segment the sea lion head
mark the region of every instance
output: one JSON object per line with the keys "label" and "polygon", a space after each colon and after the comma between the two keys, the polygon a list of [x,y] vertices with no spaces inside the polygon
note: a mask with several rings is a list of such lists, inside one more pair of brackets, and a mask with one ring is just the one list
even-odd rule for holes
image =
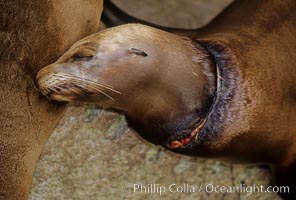
{"label": "sea lion head", "polygon": [[[215,66],[207,52],[198,44],[188,39],[153,28],[137,24],[130,24],[111,28],[85,38],[76,43],[62,56],[55,62],[39,71],[36,77],[36,83],[40,91],[48,98],[59,101],[80,101],[93,102],[103,106],[113,108],[124,112],[132,127],[142,136],[151,142],[166,146],[172,136],[178,134],[185,129],[193,130],[196,123],[202,119],[203,114],[207,111],[216,88],[216,81]],[[188,130],[186,134],[190,134]]]}

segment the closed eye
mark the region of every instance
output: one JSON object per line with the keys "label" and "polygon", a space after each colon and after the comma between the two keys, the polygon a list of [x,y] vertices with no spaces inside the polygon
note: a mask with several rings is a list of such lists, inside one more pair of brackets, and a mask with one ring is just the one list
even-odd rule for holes
{"label": "closed eye", "polygon": [[81,46],[78,48],[77,49],[75,53],[73,53],[72,57],[74,61],[85,61],[89,60],[93,58],[95,54],[95,52],[94,48],[86,46]]}
{"label": "closed eye", "polygon": [[73,59],[76,61],[83,61],[92,59],[94,56],[95,55],[85,55],[76,53],[76,54],[73,55]]}

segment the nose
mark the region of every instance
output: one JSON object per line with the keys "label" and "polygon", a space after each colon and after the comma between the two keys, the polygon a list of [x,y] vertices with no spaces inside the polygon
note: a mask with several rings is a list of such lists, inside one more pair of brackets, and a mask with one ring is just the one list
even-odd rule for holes
{"label": "nose", "polygon": [[39,86],[37,78],[37,74],[36,74],[33,79],[34,85],[37,90],[41,89],[39,87]]}
{"label": "nose", "polygon": [[49,70],[48,70],[50,65],[48,66],[47,66],[43,68],[39,71],[37,73],[34,77],[34,84],[37,90],[41,92],[41,93],[45,95],[46,91],[45,89],[44,91],[44,83],[46,83],[48,78]]}

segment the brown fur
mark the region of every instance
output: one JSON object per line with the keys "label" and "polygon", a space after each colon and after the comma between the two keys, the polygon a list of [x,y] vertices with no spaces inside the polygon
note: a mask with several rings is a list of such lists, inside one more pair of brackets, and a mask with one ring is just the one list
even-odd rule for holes
{"label": "brown fur", "polygon": [[103,2],[94,0],[83,1],[79,0],[74,2],[72,0],[52,1],[45,0],[37,1],[23,0],[25,1],[5,1],[1,2],[0,24],[1,30],[0,36],[1,40],[0,53],[1,66],[0,75],[1,84],[0,93],[0,104],[1,106],[0,125],[0,199],[8,200],[27,199],[36,165],[41,152],[53,128],[61,116],[65,108],[65,104],[54,104],[47,101],[36,92],[33,81],[33,77],[41,67],[50,63],[59,56],[74,42],[96,31],[98,27]]}
{"label": "brown fur", "polygon": [[[269,163],[276,167],[278,185],[290,185],[289,197],[295,196],[295,178],[296,150],[295,146],[296,114],[296,63],[293,57],[295,53],[296,17],[295,13],[296,5],[294,0],[284,1],[274,0],[268,1],[258,0],[244,1],[240,0],[233,3],[207,26],[193,32],[189,31],[192,41],[187,38],[176,36],[156,29],[141,25],[127,25],[107,30],[79,41],[62,57],[56,62],[40,71],[37,77],[37,82],[42,93],[53,99],[63,101],[91,101],[123,111],[134,128],[144,137],[154,143],[167,147],[170,142],[187,138],[203,122],[202,127],[196,136],[190,138],[190,142],[173,150],[180,153],[197,156],[222,157],[237,162]],[[89,48],[95,49],[91,55],[80,55],[77,61],[75,54],[85,47],[84,43]],[[93,88],[94,83],[85,80],[90,80],[106,87]],[[68,75],[82,78],[82,82],[78,83]],[[110,87],[120,93],[109,90],[106,86]]]}
{"label": "brown fur", "polygon": [[[230,50],[235,58],[235,69],[240,76],[234,77],[239,84],[231,101],[231,109],[226,110],[230,113],[226,117],[223,140],[230,141],[228,151],[225,153],[239,158],[242,157],[259,162],[266,162],[275,164],[282,173],[278,178],[278,185],[290,185],[290,189],[293,190],[292,195],[295,195],[295,172],[289,168],[295,165],[296,161],[295,135],[296,125],[296,99],[293,91],[296,91],[296,62],[293,56],[295,54],[296,42],[295,36],[296,32],[296,16],[294,11],[296,7],[295,1],[239,1],[235,2],[231,5],[211,23],[206,27],[200,30],[198,37],[199,40],[205,40],[211,43],[221,43]],[[287,167],[285,176],[283,173]]]}

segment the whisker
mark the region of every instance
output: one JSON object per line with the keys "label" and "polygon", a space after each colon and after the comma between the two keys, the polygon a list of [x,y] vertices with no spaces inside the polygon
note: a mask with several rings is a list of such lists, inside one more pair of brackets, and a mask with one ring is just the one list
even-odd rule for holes
{"label": "whisker", "polygon": [[77,94],[80,94],[79,91],[77,91],[76,87],[72,88],[74,87],[71,87],[70,90]]}
{"label": "whisker", "polygon": [[51,79],[46,79],[45,81],[41,82],[41,85],[46,86],[48,86],[49,84],[49,86],[52,85],[53,85],[59,82],[59,79],[49,78]]}
{"label": "whisker", "polygon": [[107,86],[103,84],[92,81],[85,79],[76,79],[79,80],[94,84],[100,87],[102,87],[106,89],[110,89],[109,90],[119,94],[123,94],[122,93],[116,90],[111,87]]}
{"label": "whisker", "polygon": [[[90,80],[84,79],[74,76],[66,74],[54,74],[53,76],[57,78],[51,78],[51,81],[47,81],[46,83],[50,85],[47,86],[47,89],[51,90],[57,93],[60,93],[56,90],[58,89],[62,89],[62,88],[58,86],[54,86],[55,84],[59,82],[63,82],[64,81],[60,79],[71,79],[72,82],[80,85],[83,83],[90,83],[92,84],[87,84],[86,86],[95,90],[96,91],[97,91],[109,98],[110,100],[115,101],[115,99],[111,96],[105,92],[101,89],[98,87],[102,87],[111,91],[121,94],[120,92],[116,90],[109,86],[106,86]],[[71,87],[67,88],[74,92],[79,94],[79,93],[76,89],[76,88]],[[81,87],[81,89],[86,89],[83,87]]]}
{"label": "whisker", "polygon": [[115,99],[105,92],[98,88],[91,85],[87,85],[87,87],[89,87],[95,90],[96,91],[97,91],[103,94],[107,97],[111,99],[113,101],[115,101]]}
{"label": "whisker", "polygon": [[98,83],[87,79],[85,79],[71,75],[65,74],[61,75],[59,74],[55,74],[56,76],[65,78],[69,78],[74,79],[80,81],[82,81],[94,84],[100,87],[102,87],[109,90],[119,94],[123,94],[117,90],[115,90],[112,86],[108,86],[105,84]]}

